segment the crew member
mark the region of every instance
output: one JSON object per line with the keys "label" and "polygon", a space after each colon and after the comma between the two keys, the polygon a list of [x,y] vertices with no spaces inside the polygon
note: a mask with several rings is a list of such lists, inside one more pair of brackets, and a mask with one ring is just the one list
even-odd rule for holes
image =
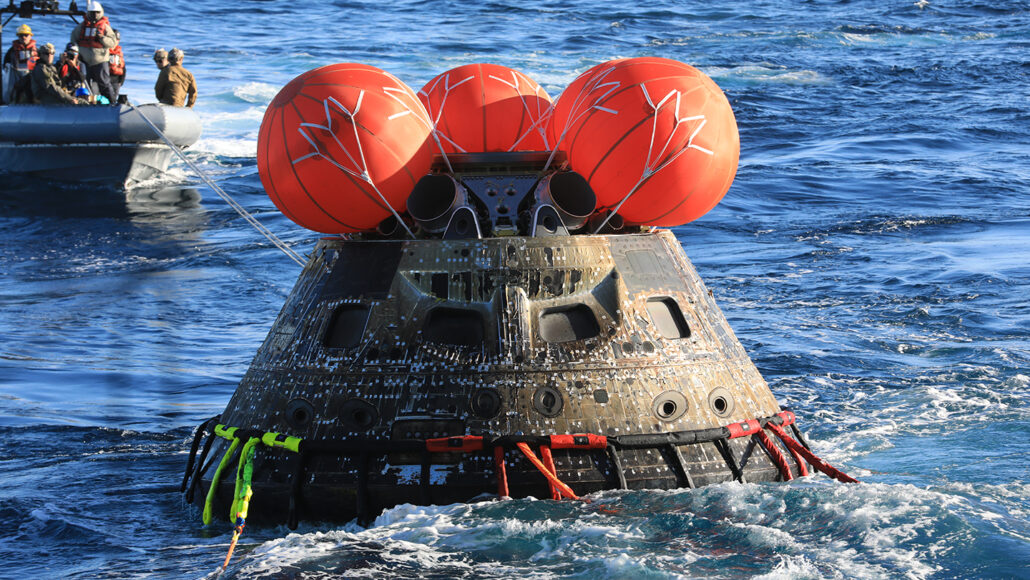
{"label": "crew member", "polygon": [[97,91],[112,104],[117,103],[117,92],[110,79],[110,49],[118,44],[117,39],[104,12],[101,3],[95,0],[89,0],[87,5],[86,18],[72,32],[71,41],[77,43],[80,49],[80,57],[87,67],[87,79],[96,85]]}
{"label": "crew member", "polygon": [[155,85],[155,94],[160,102],[167,105],[193,107],[197,96],[197,88],[194,77],[181,63],[184,57],[184,52],[177,48],[173,48],[168,54],[168,66],[162,69]]}
{"label": "crew member", "polygon": [[[14,87],[17,81],[27,75],[34,67],[38,58],[36,43],[32,36],[31,27],[23,23],[17,30],[17,38],[13,41],[11,46],[4,56],[3,63],[5,74],[11,74],[10,87]],[[4,102],[10,102],[14,100],[11,94],[3,94]]]}
{"label": "crew member", "polygon": [[81,67],[81,63],[79,59],[79,50],[77,45],[73,43],[68,43],[64,52],[62,53],[60,63],[57,65],[58,75],[64,88],[73,94],[77,89],[86,87],[86,79]]}
{"label": "crew member", "polygon": [[54,48],[52,44],[48,43],[38,48],[38,61],[31,74],[32,93],[35,101],[41,104],[88,104],[87,100],[77,98],[62,87],[56,68],[53,64]]}
{"label": "crew member", "polygon": [[156,66],[159,70],[164,69],[168,64],[168,53],[164,48],[160,48],[155,50],[153,58]]}
{"label": "crew member", "polygon": [[18,72],[18,78],[26,74],[33,69],[38,58],[36,43],[32,36],[32,32],[31,27],[26,24],[22,24],[17,30],[17,37],[12,43],[4,58],[4,64],[10,64]]}
{"label": "crew member", "polygon": [[109,73],[111,78],[111,82],[115,89],[115,95],[119,94],[125,79],[126,71],[126,66],[122,49],[120,42],[120,34],[118,30],[114,30],[115,37],[119,44],[109,50],[110,59],[109,64]]}

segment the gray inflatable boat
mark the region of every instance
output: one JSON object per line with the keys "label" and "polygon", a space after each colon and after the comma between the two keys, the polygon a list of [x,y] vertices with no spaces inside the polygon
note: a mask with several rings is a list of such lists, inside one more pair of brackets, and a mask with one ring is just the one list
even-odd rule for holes
{"label": "gray inflatable boat", "polygon": [[0,171],[29,174],[49,179],[108,184],[127,188],[165,172],[174,153],[159,137],[142,116],[143,115],[180,148],[195,144],[201,133],[201,122],[193,109],[155,104],[138,105],[134,111],[130,106],[12,105],[0,107]]}

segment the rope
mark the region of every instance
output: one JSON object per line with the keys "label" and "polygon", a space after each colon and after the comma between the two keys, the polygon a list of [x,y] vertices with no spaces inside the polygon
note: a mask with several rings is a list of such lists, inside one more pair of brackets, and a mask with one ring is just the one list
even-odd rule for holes
{"label": "rope", "polygon": [[140,116],[172,151],[185,163],[221,198],[244,219],[275,246],[301,267],[305,267],[305,262],[302,257],[262,224],[251,214],[216,184],[198,167],[151,121],[130,102],[127,102],[128,106]]}

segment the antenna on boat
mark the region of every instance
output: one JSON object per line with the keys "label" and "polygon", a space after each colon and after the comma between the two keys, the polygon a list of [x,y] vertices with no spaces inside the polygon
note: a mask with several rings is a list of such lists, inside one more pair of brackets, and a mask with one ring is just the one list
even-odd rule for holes
{"label": "antenna on boat", "polygon": [[301,256],[260,222],[241,205],[237,202],[216,184],[197,166],[189,159],[181,149],[177,146],[145,115],[141,112],[130,102],[126,101],[127,105],[140,116],[172,151],[198,175],[211,189],[252,226],[292,260],[303,268],[306,264]]}

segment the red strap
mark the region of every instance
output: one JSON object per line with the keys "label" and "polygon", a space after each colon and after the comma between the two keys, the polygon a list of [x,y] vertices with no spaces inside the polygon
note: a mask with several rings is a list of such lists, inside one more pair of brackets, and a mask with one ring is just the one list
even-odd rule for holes
{"label": "red strap", "polygon": [[[554,463],[550,448],[545,445],[541,445],[540,452],[542,461],[553,476],[557,477],[555,464]],[[556,500],[560,500],[562,496],[558,489],[554,484],[549,482],[551,490],[552,499]]]}
{"label": "red strap", "polygon": [[554,449],[607,449],[607,437],[591,434],[570,434],[568,435],[549,435],[550,447]]}
{"label": "red strap", "polygon": [[483,436],[456,436],[454,437],[426,439],[426,447],[429,452],[437,453],[454,452],[461,452],[465,453],[479,451],[483,449]]}
{"label": "red strap", "polygon": [[778,426],[768,422],[767,428],[771,429],[784,443],[789,448],[797,452],[814,467],[818,469],[825,474],[841,482],[854,483],[859,483],[859,481],[840,471],[819,458],[788,435]]}
{"label": "red strap", "polygon": [[731,424],[726,426],[730,434],[728,438],[731,439],[754,434],[761,431],[761,425],[758,420],[754,419],[743,422]]}
{"label": "red strap", "polygon": [[498,446],[494,448],[494,456],[498,487],[498,497],[509,497],[509,493],[504,454],[505,456],[505,451],[503,447]]}
{"label": "red strap", "polygon": [[782,419],[782,423],[781,426],[785,427],[795,423],[796,421],[796,417],[794,413],[790,411],[782,411],[776,415]]}
{"label": "red strap", "polygon": [[764,431],[758,431],[755,435],[770,455],[777,466],[785,482],[794,479],[786,458],[780,450],[766,434]]}
{"label": "red strap", "polygon": [[808,476],[809,474],[805,461],[802,458],[793,448],[787,447],[792,456],[798,466],[799,475],[803,477]]}
{"label": "red strap", "polygon": [[566,496],[572,499],[580,499],[569,486],[559,480],[555,474],[551,473],[543,463],[536,456],[530,448],[528,444],[523,442],[519,442],[515,445],[526,457],[548,480],[551,484],[555,486]]}

